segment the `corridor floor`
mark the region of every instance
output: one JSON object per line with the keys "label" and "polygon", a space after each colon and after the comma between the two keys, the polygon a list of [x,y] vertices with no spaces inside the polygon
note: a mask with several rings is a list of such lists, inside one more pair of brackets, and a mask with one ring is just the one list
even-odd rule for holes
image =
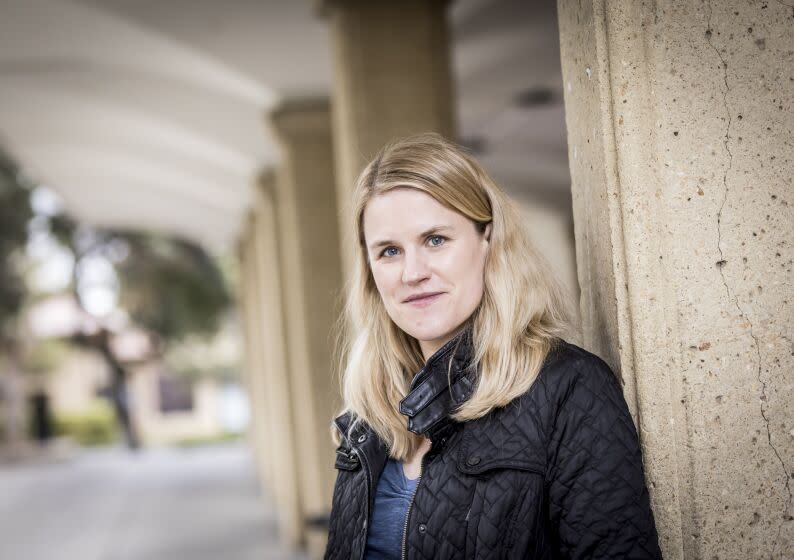
{"label": "corridor floor", "polygon": [[0,558],[34,560],[232,560],[305,559],[278,547],[275,530],[275,511],[261,496],[255,480],[252,456],[243,444],[228,444],[188,449],[160,449],[131,454],[122,449],[108,449],[84,452],[68,461],[39,464],[0,465]]}

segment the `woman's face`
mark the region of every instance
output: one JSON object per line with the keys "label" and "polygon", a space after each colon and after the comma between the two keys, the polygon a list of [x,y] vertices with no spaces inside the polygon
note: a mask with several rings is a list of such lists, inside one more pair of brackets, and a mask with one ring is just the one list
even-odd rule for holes
{"label": "woman's face", "polygon": [[363,215],[364,236],[372,274],[388,314],[398,327],[418,341],[426,359],[450,339],[480,304],[483,292],[484,270],[490,224],[483,235],[478,232],[473,222],[464,216],[443,206],[430,196],[416,189],[399,188],[376,196],[368,202]]}

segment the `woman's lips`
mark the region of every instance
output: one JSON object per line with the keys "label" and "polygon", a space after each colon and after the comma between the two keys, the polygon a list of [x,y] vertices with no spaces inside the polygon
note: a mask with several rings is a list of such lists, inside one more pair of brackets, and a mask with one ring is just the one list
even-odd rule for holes
{"label": "woman's lips", "polygon": [[429,294],[429,295],[416,299],[409,301],[403,302],[406,304],[415,307],[419,308],[426,307],[431,305],[441,297],[445,293],[441,293]]}

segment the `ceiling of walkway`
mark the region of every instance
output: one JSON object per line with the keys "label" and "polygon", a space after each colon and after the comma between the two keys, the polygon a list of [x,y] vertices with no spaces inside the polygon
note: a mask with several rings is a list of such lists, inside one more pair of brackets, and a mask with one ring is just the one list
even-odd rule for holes
{"label": "ceiling of walkway", "polygon": [[[285,98],[328,94],[331,80],[327,30],[310,0],[0,0],[0,142],[39,180],[59,191],[69,211],[94,224],[153,229],[190,237],[218,251],[233,246],[250,205],[252,179],[263,169],[277,164],[279,155],[264,120],[267,112]],[[520,196],[558,209],[570,204],[558,44],[554,2],[528,2],[520,0],[458,0],[451,3],[452,49],[460,128],[463,138],[477,149],[494,175]]]}

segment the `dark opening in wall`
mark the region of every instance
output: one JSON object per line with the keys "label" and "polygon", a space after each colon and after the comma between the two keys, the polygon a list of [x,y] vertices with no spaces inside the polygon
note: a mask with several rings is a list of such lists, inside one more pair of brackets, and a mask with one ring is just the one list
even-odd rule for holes
{"label": "dark opening in wall", "polygon": [[193,399],[193,390],[192,383],[188,380],[167,372],[161,372],[158,379],[159,399],[159,408],[162,413],[179,412],[187,412],[192,411],[194,406]]}

